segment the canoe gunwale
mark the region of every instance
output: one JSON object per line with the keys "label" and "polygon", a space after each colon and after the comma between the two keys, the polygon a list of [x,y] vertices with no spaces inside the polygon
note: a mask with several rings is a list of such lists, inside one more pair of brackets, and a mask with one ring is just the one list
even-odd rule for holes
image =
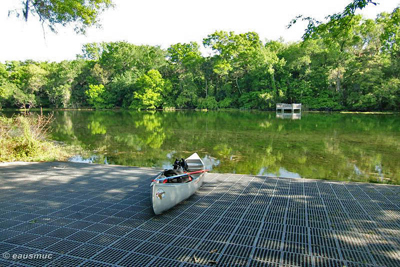
{"label": "canoe gunwale", "polygon": [[[208,171],[209,170],[198,170],[200,171],[189,172],[176,175],[174,175],[174,176],[159,178],[163,176],[163,172],[160,173],[157,177],[153,179],[153,182],[158,182],[167,180],[172,179],[173,179],[186,176],[192,177],[196,175],[197,174],[201,174]],[[195,180],[197,178],[192,178],[192,180]],[[187,183],[192,181],[187,181],[189,182],[184,182]]]}

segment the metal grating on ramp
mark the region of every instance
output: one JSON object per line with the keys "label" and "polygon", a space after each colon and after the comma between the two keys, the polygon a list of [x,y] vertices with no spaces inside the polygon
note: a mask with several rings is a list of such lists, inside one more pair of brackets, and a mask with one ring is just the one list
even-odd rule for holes
{"label": "metal grating on ramp", "polygon": [[[42,163],[34,164],[0,166],[0,266],[219,266],[400,266],[400,186],[277,178],[230,174],[207,174],[203,187],[193,196],[162,215],[156,217],[151,210],[149,180],[157,171],[152,169],[69,163]],[[51,257],[38,259],[28,255],[51,255]]]}

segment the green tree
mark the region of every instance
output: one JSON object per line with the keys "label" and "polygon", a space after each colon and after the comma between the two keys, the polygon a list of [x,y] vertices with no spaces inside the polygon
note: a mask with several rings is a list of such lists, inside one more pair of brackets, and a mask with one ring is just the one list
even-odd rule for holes
{"label": "green tree", "polygon": [[132,109],[155,109],[161,106],[162,102],[162,94],[165,86],[165,82],[160,73],[156,70],[151,70],[146,73],[138,79],[135,85],[136,90],[133,94],[132,100],[131,104],[129,108]]}
{"label": "green tree", "polygon": [[382,50],[390,55],[391,65],[386,71],[389,75],[389,76],[393,76],[399,79],[400,77],[400,59],[399,61],[400,55],[400,9],[398,6],[391,14],[385,13],[380,14],[376,20],[379,25],[383,25],[383,31],[380,36],[380,40],[382,43]]}
{"label": "green tree", "polygon": [[47,79],[48,72],[38,63],[30,61],[21,63],[17,62],[12,62],[8,64],[8,71],[10,72],[9,81],[15,84],[13,92],[13,101],[18,107],[23,108],[31,108],[36,106],[37,102],[37,97],[39,92],[46,83]]}
{"label": "green tree", "polygon": [[[218,101],[224,101],[223,106],[225,106],[229,103],[237,103],[241,106],[248,102],[253,102],[245,107],[254,108],[264,108],[270,105],[284,94],[276,88],[275,71],[276,64],[285,64],[277,56],[276,51],[270,49],[262,44],[257,33],[251,32],[240,34],[236,34],[232,32],[217,31],[204,39],[203,44],[214,51],[213,72],[219,76],[219,85],[216,89],[215,96]],[[272,97],[264,98],[268,95]]]}
{"label": "green tree", "polygon": [[152,69],[158,69],[166,64],[165,57],[165,52],[158,47],[146,46],[138,46],[125,42],[112,42],[101,45],[103,50],[99,59],[99,65],[110,73],[111,78],[118,74],[122,74],[126,71],[139,71],[143,74]]}
{"label": "green tree", "polygon": [[12,98],[12,96],[16,89],[16,85],[13,83],[9,81],[9,75],[7,71],[6,66],[5,64],[0,63],[0,108],[1,108],[9,102]]}
{"label": "green tree", "polygon": [[102,53],[106,45],[106,43],[86,43],[88,44],[84,44],[82,48],[82,54],[76,56],[79,58],[88,60],[92,60],[96,61],[99,60]]}
{"label": "green tree", "polygon": [[103,84],[97,85],[91,85],[93,84],[89,85],[89,89],[85,92],[88,98],[88,101],[94,108],[99,109],[110,108],[113,106],[108,102],[109,94],[105,88]]}
{"label": "green tree", "polygon": [[22,15],[28,22],[29,15],[38,16],[40,21],[43,25],[47,25],[50,30],[57,33],[57,25],[67,26],[65,25],[73,25],[76,33],[85,33],[87,27],[99,25],[99,15],[106,9],[113,6],[112,0],[67,0],[63,1],[53,0],[24,0],[22,3],[22,8],[17,10],[9,11],[9,14],[15,13],[18,17]]}
{"label": "green tree", "polygon": [[112,101],[113,106],[120,107],[128,108],[131,102],[131,97],[132,93],[135,89],[135,84],[137,80],[140,75],[137,71],[127,71],[122,74],[117,74],[107,86],[107,88],[110,94],[110,101]]}
{"label": "green tree", "polygon": [[70,106],[71,102],[72,86],[74,81],[79,74],[85,62],[81,60],[76,60],[74,61],[63,61],[59,63],[54,62],[47,65],[47,69],[49,73],[47,77],[47,82],[44,88],[44,92],[47,96],[49,101],[49,106],[57,108],[66,108]]}
{"label": "green tree", "polygon": [[197,97],[207,96],[207,81],[201,67],[205,59],[201,56],[200,47],[196,42],[191,42],[189,43],[180,43],[172,45],[168,49],[168,57],[171,63],[170,66],[171,71],[170,74],[172,82],[172,90],[169,95],[165,95],[168,99],[168,103],[172,104],[173,103],[180,108],[187,107],[195,107],[196,103]]}
{"label": "green tree", "polygon": [[335,27],[345,30],[349,27],[348,23],[351,22],[354,17],[357,10],[362,10],[367,6],[371,4],[376,6],[377,3],[371,0],[354,0],[347,5],[341,13],[337,13],[329,15],[325,18],[329,21],[323,24],[323,22],[311,17],[306,17],[303,15],[299,15],[289,23],[288,28],[292,27],[298,20],[307,21],[308,23],[307,27],[303,36],[303,40],[307,40],[307,39],[315,37],[315,33],[317,35],[321,25],[325,25],[324,27],[330,28]]}

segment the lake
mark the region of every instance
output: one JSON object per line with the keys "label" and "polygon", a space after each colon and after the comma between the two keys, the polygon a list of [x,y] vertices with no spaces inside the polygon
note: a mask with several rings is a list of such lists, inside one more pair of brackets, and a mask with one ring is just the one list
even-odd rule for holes
{"label": "lake", "polygon": [[55,119],[52,125],[52,139],[76,146],[80,152],[69,160],[76,161],[146,167],[170,168],[175,158],[187,157],[194,152],[198,153],[212,172],[263,175],[286,177],[297,177],[338,180],[380,182],[400,184],[400,117],[396,115],[378,115],[327,113],[303,113],[299,119],[277,118],[276,112],[244,111],[187,111],[165,112],[91,111],[56,111],[54,115]]}

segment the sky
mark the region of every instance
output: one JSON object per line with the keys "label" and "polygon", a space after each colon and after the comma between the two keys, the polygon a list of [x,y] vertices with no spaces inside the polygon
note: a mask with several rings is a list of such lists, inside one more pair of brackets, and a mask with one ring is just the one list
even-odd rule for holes
{"label": "sky", "polygon": [[[82,45],[93,42],[104,42],[125,41],[138,45],[158,45],[165,49],[174,44],[195,41],[201,44],[203,39],[217,30],[232,31],[236,33],[243,33],[251,31],[257,32],[262,40],[277,40],[282,37],[286,42],[300,41],[307,23],[298,23],[288,30],[286,27],[292,19],[298,15],[310,16],[320,20],[330,14],[341,12],[351,0],[223,0],[114,0],[115,8],[106,10],[100,17],[102,28],[89,28],[85,36],[76,34],[71,27],[58,27],[58,35],[47,29],[44,37],[43,29],[37,18],[31,16],[27,22],[14,16],[8,16],[8,11],[14,9],[21,8],[21,0],[0,0],[0,62],[16,60],[58,61],[75,59],[77,54],[81,53]],[[364,17],[374,19],[380,12],[391,12],[400,4],[400,0],[377,0],[378,6],[369,6],[361,12]]]}

